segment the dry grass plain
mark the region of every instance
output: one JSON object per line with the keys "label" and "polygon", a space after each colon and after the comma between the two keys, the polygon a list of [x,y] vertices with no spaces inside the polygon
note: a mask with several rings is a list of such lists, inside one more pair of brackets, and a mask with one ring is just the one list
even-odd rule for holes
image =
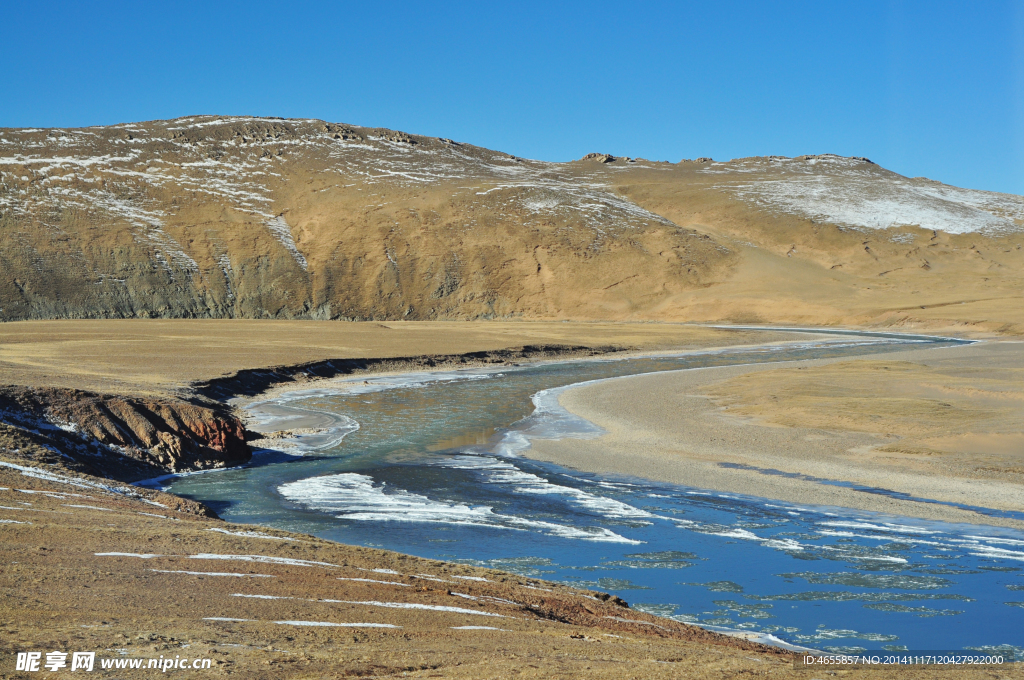
{"label": "dry grass plain", "polygon": [[11,322],[0,324],[0,384],[64,387],[105,392],[139,394],[167,393],[183,389],[190,383],[221,377],[245,369],[293,365],[328,359],[413,357],[486,351],[533,345],[611,346],[642,351],[659,351],[779,341],[793,336],[776,333],[718,329],[678,324],[637,323],[483,322],[345,322],[252,320],[138,320],[72,320]]}

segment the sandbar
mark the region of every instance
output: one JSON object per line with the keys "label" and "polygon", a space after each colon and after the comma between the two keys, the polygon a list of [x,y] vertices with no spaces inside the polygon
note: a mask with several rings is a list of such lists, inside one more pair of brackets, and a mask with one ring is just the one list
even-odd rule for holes
{"label": "sandbar", "polygon": [[621,475],[806,504],[836,506],[924,519],[1024,528],[1024,521],[956,506],[971,506],[1019,513],[1024,510],[1024,485],[1020,484],[1024,452],[1017,444],[1024,416],[1024,343],[1007,339],[954,347],[901,351],[865,357],[694,369],[610,379],[565,390],[558,401],[565,409],[594,423],[608,432],[595,439],[534,440],[526,456],[589,472]]}

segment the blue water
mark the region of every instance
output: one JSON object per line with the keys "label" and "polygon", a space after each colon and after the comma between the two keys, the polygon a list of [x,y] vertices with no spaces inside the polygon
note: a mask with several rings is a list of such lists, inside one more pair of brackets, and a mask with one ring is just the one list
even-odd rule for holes
{"label": "blue water", "polygon": [[952,525],[832,508],[812,507],[634,479],[585,474],[519,457],[530,436],[596,436],[598,429],[557,409],[555,388],[594,379],[682,368],[855,355],[951,344],[908,336],[833,337],[822,343],[641,359],[572,361],[506,368],[339,381],[320,389],[296,393],[252,409],[286,429],[288,414],[321,413],[332,429],[285,442],[285,450],[308,455],[261,454],[250,467],[175,479],[168,490],[208,503],[229,521],[269,525],[342,542],[491,567],[614,593],[638,609],[702,625],[767,633],[796,645],[839,651],[874,650],[1002,649],[1005,653],[1024,646],[1024,532],[974,525]]}

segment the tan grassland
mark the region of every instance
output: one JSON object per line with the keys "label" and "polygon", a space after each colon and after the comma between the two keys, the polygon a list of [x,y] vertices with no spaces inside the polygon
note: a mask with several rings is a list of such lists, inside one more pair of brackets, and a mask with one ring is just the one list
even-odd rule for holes
{"label": "tan grassland", "polygon": [[286,366],[327,359],[412,357],[487,351],[531,345],[576,345],[652,351],[760,343],[791,339],[792,335],[653,323],[461,322],[320,322],[316,321],[139,319],[127,320],[22,321],[0,324],[0,384],[61,387],[130,394],[166,393],[183,389],[190,383],[221,377],[245,369]]}
{"label": "tan grassland", "polygon": [[1024,527],[1024,523],[940,504],[915,501],[830,485],[792,475],[784,476],[719,465],[723,463],[857,484],[937,501],[1013,511],[1024,509],[1024,488],[1021,484],[1023,444],[1020,425],[1024,416],[1024,342],[996,341],[951,348],[908,351],[853,360],[820,360],[778,365],[711,368],[614,379],[568,390],[559,399],[563,407],[603,427],[608,433],[594,440],[535,441],[528,455],[584,470],[622,474],[799,503],[830,505],[947,521]]}

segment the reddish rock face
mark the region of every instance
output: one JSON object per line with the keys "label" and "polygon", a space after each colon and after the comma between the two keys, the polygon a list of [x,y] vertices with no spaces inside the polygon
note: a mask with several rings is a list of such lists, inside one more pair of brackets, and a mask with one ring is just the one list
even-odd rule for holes
{"label": "reddish rock face", "polygon": [[117,449],[123,455],[172,471],[181,471],[224,467],[247,462],[251,456],[242,424],[236,417],[209,408],[178,400],[108,396],[68,389],[47,389],[7,388],[0,396],[8,409],[14,408],[68,429],[73,428],[87,437]]}

